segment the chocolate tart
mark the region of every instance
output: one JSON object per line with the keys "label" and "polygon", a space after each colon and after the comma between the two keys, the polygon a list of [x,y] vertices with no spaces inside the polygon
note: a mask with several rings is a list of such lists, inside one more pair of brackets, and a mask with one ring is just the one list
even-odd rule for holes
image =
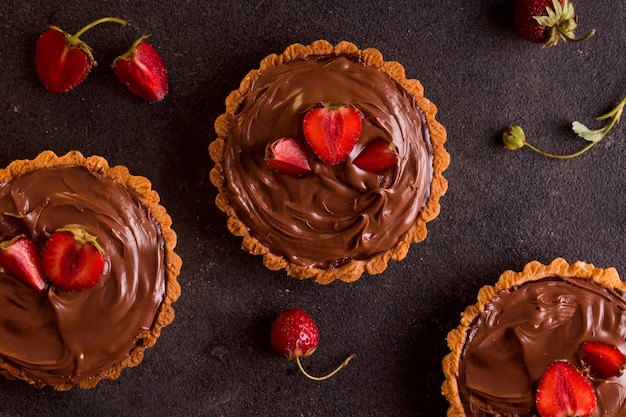
{"label": "chocolate tart", "polygon": [[537,385],[547,367],[554,361],[567,361],[581,371],[593,386],[598,403],[592,416],[626,416],[626,375],[604,378],[593,373],[584,363],[579,347],[584,342],[590,341],[608,343],[626,353],[626,285],[620,279],[615,268],[602,269],[583,262],[571,264],[559,258],[547,265],[534,261],[527,264],[521,272],[505,271],[494,286],[485,286],[479,291],[477,303],[466,308],[462,314],[460,325],[448,334],[447,341],[451,352],[443,359],[443,370],[446,378],[441,393],[450,402],[447,417],[494,416],[539,417],[535,404]]}
{"label": "chocolate tart", "polygon": [[77,386],[85,389],[94,387],[100,380],[116,380],[124,368],[136,366],[142,361],[145,349],[154,345],[162,329],[174,320],[173,304],[181,294],[177,279],[183,261],[175,252],[176,234],[171,228],[171,219],[159,202],[159,196],[147,178],[131,175],[125,166],[110,167],[104,158],[97,156],[85,157],[76,150],[60,157],[49,151],[44,151],[33,160],[16,160],[4,169],[0,169],[0,242],[21,234],[31,239],[41,249],[55,230],[69,224],[78,225],[96,237],[105,254],[106,266],[100,279],[92,288],[67,292],[50,283],[43,291],[37,291],[0,267],[0,372],[9,379],[23,380],[36,387],[49,386],[63,392]]}
{"label": "chocolate tart", "polygon": [[[259,69],[250,71],[226,100],[226,111],[215,122],[217,137],[210,145],[209,152],[215,164],[211,172],[211,180],[218,190],[216,204],[228,217],[229,232],[242,237],[242,248],[253,255],[261,255],[265,266],[272,270],[285,269],[290,276],[301,279],[311,278],[324,285],[337,279],[348,282],[357,280],[363,273],[378,274],[386,269],[388,260],[404,260],[411,244],[424,240],[427,234],[426,223],[436,217],[440,210],[439,200],[448,187],[442,173],[449,164],[449,155],[444,148],[446,129],[435,120],[436,106],[424,97],[421,82],[405,77],[404,69],[399,63],[384,61],[380,52],[374,49],[359,50],[353,43],[341,42],[336,45],[320,40],[308,45],[292,44],[280,55],[272,54],[261,61]],[[302,127],[304,114],[321,103],[349,103],[362,114],[362,130],[357,143],[346,160],[336,165],[324,164],[307,146]],[[283,137],[293,138],[304,145],[312,175],[294,176],[276,172],[267,166],[265,158],[267,145]],[[382,173],[365,172],[352,163],[367,145],[378,138],[385,139],[396,147],[398,156],[396,165]]]}

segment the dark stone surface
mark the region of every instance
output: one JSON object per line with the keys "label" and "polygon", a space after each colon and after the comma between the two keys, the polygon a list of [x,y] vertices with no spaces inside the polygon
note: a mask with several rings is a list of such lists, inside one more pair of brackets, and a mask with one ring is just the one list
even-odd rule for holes
{"label": "dark stone surface", "polygon": [[[179,280],[184,293],[175,305],[177,317],[138,367],[125,370],[117,381],[100,383],[94,390],[59,393],[0,379],[0,416],[332,416],[443,416],[448,406],[439,394],[443,376],[440,363],[447,351],[445,337],[482,285],[493,284],[504,269],[519,270],[533,258],[546,263],[556,257],[615,267],[626,276],[625,242],[626,121],[588,153],[570,161],[549,160],[528,151],[506,152],[499,143],[499,134],[509,123],[522,123],[532,143],[554,152],[572,152],[585,144],[568,129],[572,119],[599,128],[593,118],[611,109],[626,93],[626,2],[609,0],[577,1],[580,35],[594,26],[599,32],[585,44],[563,44],[548,50],[521,40],[511,27],[512,0],[451,1],[311,2],[260,0],[235,2],[92,0],[29,2],[5,0],[0,7],[2,74],[0,78],[0,167],[16,159],[30,159],[46,148],[61,154],[73,149],[106,157],[112,165],[126,165],[133,174],[149,177],[173,219],[184,264]],[[207,176],[212,165],[206,148],[214,137],[213,122],[224,109],[224,98],[266,54],[278,53],[291,43],[309,43],[315,39],[344,40],[381,50],[385,59],[402,62],[408,77],[422,81],[426,96],[439,106],[438,120],[446,126],[452,163],[445,174],[449,181],[440,216],[428,225],[428,239],[412,247],[405,261],[391,263],[383,275],[367,276],[352,284],[337,282],[324,287],[264,269],[260,259],[240,250],[240,240],[226,232],[225,217],[213,204],[216,193]],[[40,85],[34,70],[35,39],[51,23],[73,32],[87,23],[108,14],[129,20],[129,26],[103,25],[83,36],[99,62],[83,85],[66,94],[51,94]],[[340,374],[324,382],[311,382],[297,373],[296,364],[278,358],[269,348],[269,330],[274,316],[290,305],[307,309],[320,326],[321,341],[317,352],[303,363],[311,373],[324,374],[352,351],[358,355]],[[143,33],[152,33],[151,40],[169,66],[171,92],[162,103],[142,102],[116,80],[108,64]]]}

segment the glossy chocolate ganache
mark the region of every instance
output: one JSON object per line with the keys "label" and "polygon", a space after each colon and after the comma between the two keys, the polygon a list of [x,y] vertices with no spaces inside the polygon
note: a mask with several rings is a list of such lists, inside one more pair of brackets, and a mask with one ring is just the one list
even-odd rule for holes
{"label": "glossy chocolate ganache", "polygon": [[[622,292],[606,288],[588,279],[561,277],[549,277],[534,281],[530,281],[499,293],[474,320],[467,331],[467,336],[461,355],[458,373],[458,386],[459,394],[466,416],[539,417],[534,404],[537,384],[548,365],[555,360],[566,360],[583,370],[578,346],[584,341],[599,341],[611,344],[626,352],[626,301]],[[626,415],[626,375],[605,379],[588,372],[588,377],[597,394],[597,408],[593,415],[597,417],[617,417]]]}
{"label": "glossy chocolate ganache", "polygon": [[[278,65],[261,72],[252,82],[231,121],[224,145],[223,170],[229,202],[252,235],[273,253],[296,265],[315,268],[335,268],[354,260],[366,260],[393,247],[414,223],[429,196],[431,180],[433,176],[433,151],[428,127],[422,112],[412,97],[394,80],[378,69],[367,65],[350,56],[309,56]],[[275,172],[268,168],[264,159],[268,143],[284,137],[294,138],[306,144],[302,130],[302,120],[308,109],[325,102],[351,103],[363,115],[360,139],[347,160],[337,165],[325,164],[309,150],[307,154],[312,174],[299,177]],[[398,164],[381,174],[366,172],[353,165],[353,160],[368,143],[379,138],[386,139],[398,148]]]}
{"label": "glossy chocolate ganache", "polygon": [[37,386],[59,384],[77,384],[123,360],[135,346],[143,342],[140,336],[152,327],[165,291],[163,238],[159,227],[133,192],[81,165],[42,168],[20,174],[7,183],[0,183],[0,241],[21,234],[28,235],[41,249],[55,229],[71,224],[79,225],[95,236],[105,252],[106,263],[104,274],[94,287],[82,291],[66,292],[51,285],[43,292],[36,291],[0,268],[0,359],[10,365],[10,376],[28,381]]}

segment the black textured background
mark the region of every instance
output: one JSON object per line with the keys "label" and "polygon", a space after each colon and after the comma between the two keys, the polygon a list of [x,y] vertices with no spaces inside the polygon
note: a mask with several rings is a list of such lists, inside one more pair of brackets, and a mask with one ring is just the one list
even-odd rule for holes
{"label": "black textured background", "polygon": [[[111,165],[127,165],[132,174],[149,177],[171,216],[179,239],[177,250],[184,262],[180,280],[183,295],[175,305],[177,317],[138,367],[125,370],[116,382],[103,381],[94,389],[59,393],[0,379],[0,416],[414,416],[444,416],[448,404],[439,396],[443,376],[440,363],[447,350],[444,337],[457,323],[463,307],[474,302],[479,287],[494,283],[504,269],[519,270],[533,258],[545,263],[560,256],[571,262],[582,259],[602,267],[615,266],[626,277],[626,198],[626,120],[586,155],[567,161],[548,160],[525,149],[513,153],[502,149],[498,135],[510,123],[522,123],[532,143],[556,153],[575,151],[586,144],[569,130],[573,119],[600,128],[593,118],[611,109],[626,93],[626,2],[622,0],[577,0],[580,35],[595,26],[598,34],[584,44],[562,44],[548,50],[521,40],[512,29],[512,0],[435,0],[300,2],[281,0],[206,1],[54,0],[43,2],[4,0],[0,6],[0,167],[16,159],[30,159],[46,148],[61,154],[73,149],[106,157]],[[413,246],[404,262],[392,262],[382,276],[364,276],[352,285],[338,282],[323,286],[264,269],[260,259],[240,250],[241,240],[226,232],[226,217],[213,205],[216,191],[209,181],[210,159],[206,148],[214,137],[213,122],[224,110],[224,98],[266,54],[282,52],[290,43],[309,43],[317,39],[352,41],[361,48],[373,47],[404,66],[408,77],[422,81],[426,96],[439,107],[438,119],[447,129],[451,165],[444,175],[450,181],[439,218],[428,224],[429,235],[424,242]],[[108,14],[129,20],[129,26],[101,25],[81,37],[93,47],[98,65],[81,86],[66,94],[49,93],[38,81],[34,67],[35,40],[52,23],[73,33],[89,22]],[[312,374],[326,373],[351,352],[358,354],[348,367],[327,382],[312,382],[298,374],[295,364],[279,358],[269,348],[269,330],[275,314],[292,305],[308,310],[317,322],[322,336],[317,352],[303,363]],[[152,41],[169,68],[170,93],[162,103],[142,102],[115,79],[109,63],[143,33],[152,33]]]}

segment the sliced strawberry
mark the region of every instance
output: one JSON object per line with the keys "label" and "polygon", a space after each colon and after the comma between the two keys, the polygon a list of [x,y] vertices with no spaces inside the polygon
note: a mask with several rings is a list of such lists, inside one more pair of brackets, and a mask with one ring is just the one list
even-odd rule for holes
{"label": "sliced strawberry", "polygon": [[308,111],[305,115],[303,121],[303,130],[305,138],[317,156],[325,163],[335,165],[346,160],[359,138],[362,126],[361,115],[357,109],[350,104],[338,103],[325,103]]}
{"label": "sliced strawberry", "polygon": [[33,242],[24,235],[20,235],[10,240],[0,243],[0,266],[9,273],[17,277],[33,288],[38,291],[43,291],[47,285],[43,272],[41,255],[38,249]]}
{"label": "sliced strawberry", "polygon": [[117,57],[112,64],[115,73],[117,77],[129,90],[145,100],[152,101],[160,101],[168,94],[168,75],[164,62],[161,57],[153,46],[144,40],[151,35],[144,35],[136,40],[127,52]]}
{"label": "sliced strawberry", "polygon": [[107,17],[92,22],[73,35],[56,26],[50,26],[39,38],[36,43],[35,58],[37,75],[44,86],[52,92],[61,93],[69,91],[84,81],[95,63],[91,49],[86,43],[79,39],[82,34],[93,27],[101,23],[112,22],[125,25],[125,21],[117,18]]}
{"label": "sliced strawberry", "polygon": [[556,361],[548,366],[539,383],[536,395],[536,406],[539,413],[542,417],[564,417],[568,416],[587,417],[593,413],[597,404],[595,393],[593,388],[587,379],[571,363],[564,361]]}
{"label": "sliced strawberry", "polygon": [[95,236],[91,235],[81,228],[76,226],[69,226],[55,230],[47,243],[43,255],[43,266],[45,274],[59,288],[70,291],[90,288],[98,282],[104,270],[105,261],[102,249],[98,243]]}
{"label": "sliced strawberry", "polygon": [[309,164],[305,150],[301,143],[294,139],[290,138],[281,138],[267,145],[265,159],[268,167],[280,173],[295,175],[304,175],[312,172],[311,168]]}
{"label": "sliced strawberry", "polygon": [[586,341],[579,346],[579,350],[584,354],[582,361],[591,368],[593,372],[604,378],[616,377],[621,375],[626,361],[626,356],[616,347],[607,343]]}
{"label": "sliced strawberry", "polygon": [[377,139],[367,145],[355,159],[353,162],[356,166],[364,170],[376,173],[380,173],[395,165],[398,162],[397,149],[394,144],[384,139]]}

